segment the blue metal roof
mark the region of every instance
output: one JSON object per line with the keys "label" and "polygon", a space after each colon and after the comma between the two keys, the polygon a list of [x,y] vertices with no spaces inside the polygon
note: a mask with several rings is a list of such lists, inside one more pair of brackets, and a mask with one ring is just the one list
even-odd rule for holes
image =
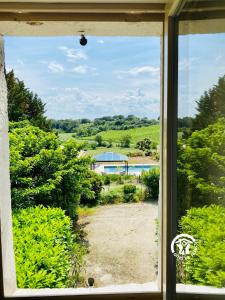
{"label": "blue metal roof", "polygon": [[97,160],[95,161],[102,162],[108,162],[115,161],[113,162],[124,161],[128,161],[128,157],[125,155],[117,153],[111,152],[105,152],[103,153],[95,156],[93,157]]}

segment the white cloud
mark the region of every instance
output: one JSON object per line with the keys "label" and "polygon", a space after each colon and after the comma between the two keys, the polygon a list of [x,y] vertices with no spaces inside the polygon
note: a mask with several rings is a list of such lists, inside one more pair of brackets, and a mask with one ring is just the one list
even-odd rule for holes
{"label": "white cloud", "polygon": [[79,74],[86,74],[88,73],[94,75],[92,74],[97,75],[96,70],[95,68],[92,68],[86,65],[79,65],[77,66],[73,68],[72,67],[72,72]]}
{"label": "white cloud", "polygon": [[86,74],[88,71],[88,67],[83,65],[81,65],[74,67],[72,70],[72,72],[80,74]]}
{"label": "white cloud", "polygon": [[98,40],[97,43],[102,44],[106,43],[102,40]]}
{"label": "white cloud", "polygon": [[47,66],[49,70],[53,73],[60,73],[64,71],[64,69],[63,65],[53,61],[51,62],[49,62]]}
{"label": "white cloud", "polygon": [[79,49],[75,49],[66,47],[64,46],[59,47],[60,50],[64,52],[67,57],[70,61],[85,60],[88,58],[87,54],[83,51]]}
{"label": "white cloud", "polygon": [[159,67],[155,67],[146,65],[146,66],[137,67],[131,68],[127,70],[120,71],[116,71],[117,76],[119,79],[125,76],[131,76],[148,75],[159,75],[160,69]]}
{"label": "white cloud", "polygon": [[146,116],[148,117],[155,118],[159,116],[160,107],[159,102],[159,95],[152,95],[152,92],[147,92],[140,89],[134,89],[128,90],[122,93],[119,90],[116,94],[114,91],[110,92],[88,91],[88,92],[76,87],[68,87],[63,89],[56,95],[49,96],[45,98],[48,117],[61,119],[70,118],[91,118],[91,119],[105,115],[112,115],[121,114],[125,115],[132,114],[142,117]]}

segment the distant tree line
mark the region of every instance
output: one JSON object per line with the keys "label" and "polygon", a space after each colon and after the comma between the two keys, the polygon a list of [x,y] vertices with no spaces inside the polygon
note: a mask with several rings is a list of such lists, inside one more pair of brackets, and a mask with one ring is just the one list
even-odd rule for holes
{"label": "distant tree line", "polygon": [[137,117],[133,115],[129,115],[126,117],[122,115],[116,115],[112,116],[106,116],[99,118],[95,118],[94,120],[84,119],[86,118],[74,120],[70,119],[62,120],[51,120],[51,128],[56,130],[60,132],[74,133],[78,136],[89,136],[98,134],[99,132],[111,130],[124,130],[157,124],[160,122],[154,119],[148,119],[147,117],[141,118]]}

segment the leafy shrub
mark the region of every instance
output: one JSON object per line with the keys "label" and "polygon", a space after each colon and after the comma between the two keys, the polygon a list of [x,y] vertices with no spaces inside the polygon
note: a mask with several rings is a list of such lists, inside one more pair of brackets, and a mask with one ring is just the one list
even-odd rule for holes
{"label": "leafy shrub", "polygon": [[104,183],[105,181],[110,180],[110,182],[115,182],[121,184],[125,182],[123,181],[130,181],[134,179],[135,177],[134,175],[120,174],[104,174],[102,175]]}
{"label": "leafy shrub", "polygon": [[127,134],[121,137],[121,142],[120,146],[123,148],[128,148],[130,147],[131,139],[132,139],[131,135]]}
{"label": "leafy shrub", "polygon": [[70,271],[73,275],[73,285],[79,281],[83,263],[82,258],[85,252],[85,248],[78,243],[78,235],[73,234],[71,220],[60,208],[46,208],[42,206],[37,206],[29,208],[14,211],[13,216],[13,223],[14,245],[16,264],[17,283],[19,288],[60,288],[67,287],[71,284],[71,280],[69,276]]}
{"label": "leafy shrub", "polygon": [[158,200],[159,190],[159,186],[160,172],[158,168],[153,168],[155,169],[151,169],[142,173],[141,177],[141,181],[145,184],[146,188],[146,200]]}
{"label": "leafy shrub", "polygon": [[100,199],[101,189],[102,191],[103,182],[101,176],[96,173],[92,171],[91,170],[88,174],[86,179],[88,184],[88,192],[86,188],[83,193],[82,191],[81,193],[80,204],[85,206],[85,205],[90,207],[93,206],[97,205]]}
{"label": "leafy shrub", "polygon": [[143,152],[141,151],[137,151],[133,152],[128,152],[127,155],[128,157],[132,157],[143,156]]}
{"label": "leafy shrub", "polygon": [[197,245],[197,252],[195,256],[189,256],[185,259],[183,267],[183,275],[179,278],[182,283],[187,283],[216,286],[217,287],[225,287],[225,233],[224,229],[225,221],[225,207],[213,205],[200,208],[192,208],[188,210],[186,215],[181,218],[180,224],[180,232],[190,234],[196,239]]}
{"label": "leafy shrub", "polygon": [[112,191],[102,193],[101,197],[100,204],[104,205],[109,204],[115,204],[123,202],[123,196],[121,192],[122,191],[114,190],[110,190]]}
{"label": "leafy shrub", "polygon": [[91,149],[94,150],[97,148],[97,143],[93,142],[89,144]]}
{"label": "leafy shrub", "polygon": [[136,202],[140,202],[145,200],[145,195],[144,191],[140,188],[137,187],[136,196]]}
{"label": "leafy shrub", "polygon": [[97,144],[100,148],[101,145],[102,147],[103,139],[101,135],[96,135],[95,140]]}
{"label": "leafy shrub", "polygon": [[104,185],[110,185],[111,181],[110,176],[106,176],[102,177],[104,178]]}
{"label": "leafy shrub", "polygon": [[60,207],[65,210],[72,217],[76,217],[76,208],[79,202],[81,194],[85,192],[91,193],[92,183],[86,179],[90,177],[90,169],[91,159],[87,157],[77,157],[82,146],[77,144],[75,140],[71,140],[61,144],[57,136],[51,132],[45,132],[37,127],[32,126],[27,122],[10,123],[10,166],[12,201],[12,207],[18,209],[41,204],[48,206]]}
{"label": "leafy shrub", "polygon": [[136,191],[137,189],[135,185],[131,185],[131,184],[129,185],[124,185],[123,189],[124,197],[124,201],[127,202],[137,202],[138,198],[137,200]]}

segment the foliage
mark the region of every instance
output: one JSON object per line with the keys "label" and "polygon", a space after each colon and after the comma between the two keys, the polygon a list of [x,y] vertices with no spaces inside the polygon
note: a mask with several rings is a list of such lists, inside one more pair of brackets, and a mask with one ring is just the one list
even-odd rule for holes
{"label": "foliage", "polygon": [[104,192],[102,193],[100,203],[102,205],[111,204],[115,204],[123,202],[123,195],[121,191],[117,190],[110,190],[112,191]]}
{"label": "foliage", "polygon": [[192,235],[197,240],[197,252],[195,256],[189,256],[185,260],[183,267],[183,275],[180,279],[182,283],[187,283],[205,285],[209,285],[219,287],[225,287],[225,233],[224,229],[225,221],[225,208],[220,206],[212,205],[208,207],[206,206],[199,208],[192,208],[188,210],[186,215],[181,218],[180,225],[180,232]]}
{"label": "foliage", "polygon": [[144,156],[144,153],[141,151],[136,151],[132,152],[128,152],[127,155],[129,157],[140,157]]}
{"label": "foliage", "polygon": [[154,168],[147,171],[142,172],[141,177],[141,181],[145,184],[146,188],[146,192],[145,199],[148,200],[158,200],[159,192],[159,186],[160,172],[158,168]]}
{"label": "foliage", "polygon": [[101,176],[92,171],[89,171],[89,172],[86,179],[88,183],[88,186],[87,186],[91,192],[87,193],[87,190],[85,190],[81,193],[80,204],[86,206],[93,206],[97,205],[100,199],[100,196],[103,184],[103,180],[102,180]]}
{"label": "foliage", "polygon": [[79,218],[85,217],[95,214],[96,210],[96,208],[94,207],[83,206],[79,206],[77,209],[77,211]]}
{"label": "foliage", "polygon": [[218,118],[225,117],[225,107],[224,103],[225,93],[225,75],[218,79],[218,83],[212,88],[207,91],[206,90],[197,103],[197,109],[198,113],[194,119],[193,130],[197,130],[202,129],[213,123],[217,121]]}
{"label": "foliage", "polygon": [[120,140],[121,146],[123,148],[128,148],[130,147],[131,139],[132,139],[131,135],[127,134],[125,136],[124,134],[121,138],[121,142]]}
{"label": "foliage", "polygon": [[144,152],[146,156],[151,156],[153,153],[153,149],[156,149],[157,147],[156,143],[154,143],[148,138],[144,138],[144,139],[137,142],[136,144],[136,148],[143,151]]}
{"label": "foliage", "polygon": [[47,208],[39,206],[14,211],[13,217],[14,250],[16,259],[17,283],[19,288],[59,288],[68,287],[70,284],[69,274],[72,270],[74,284],[78,283],[83,265],[83,260],[82,258],[86,251],[84,247],[78,244],[78,235],[72,233],[72,226],[71,219],[65,215],[64,211],[59,208]]}
{"label": "foliage", "polygon": [[185,141],[180,141],[178,145],[178,199],[179,209],[178,214],[181,215],[188,209],[193,206],[197,207],[212,204],[220,204],[225,205],[225,176],[224,178],[225,170],[225,119],[221,118],[215,123],[202,130],[193,132],[191,136]]}
{"label": "foliage", "polygon": [[130,184],[128,185],[124,185],[123,187],[124,201],[127,202],[137,202],[138,200],[136,194],[137,189],[135,185]]}
{"label": "foliage", "polygon": [[119,184],[123,184],[125,180],[126,182],[128,181],[132,181],[136,179],[137,178],[133,175],[127,174],[102,174],[103,181],[105,185],[107,185],[111,183],[112,182],[118,183]]}
{"label": "foliage", "polygon": [[103,139],[101,135],[96,135],[95,138],[95,140],[97,144],[97,146],[102,146]]}
{"label": "foliage", "polygon": [[64,120],[51,120],[52,128],[57,130],[61,132],[65,132],[70,133],[75,132],[77,136],[81,137],[95,135],[101,132],[112,130],[127,130],[155,124],[159,124],[157,120],[145,118],[139,118],[133,115],[128,115],[126,118],[122,115],[117,115],[113,116],[108,116],[97,118],[92,121],[87,119],[71,120],[72,119]]}
{"label": "foliage", "polygon": [[10,128],[10,162],[11,182],[12,204],[12,208],[24,208],[35,205],[41,204],[48,206],[60,207],[66,211],[69,216],[76,217],[76,208],[79,202],[82,193],[86,193],[88,198],[95,197],[94,185],[92,177],[90,173],[90,167],[91,161],[89,157],[78,157],[80,146],[73,140],[68,141],[62,145],[56,135],[51,132],[44,132],[39,128],[30,125],[28,121],[16,123],[11,123]]}
{"label": "foliage", "polygon": [[24,82],[15,77],[14,71],[12,70],[6,74],[6,78],[8,94],[8,112],[9,120],[17,122],[24,120],[28,120],[34,125],[39,127],[44,130],[50,130],[50,124],[44,115],[45,111],[45,105],[39,97],[28,89],[25,85]]}

